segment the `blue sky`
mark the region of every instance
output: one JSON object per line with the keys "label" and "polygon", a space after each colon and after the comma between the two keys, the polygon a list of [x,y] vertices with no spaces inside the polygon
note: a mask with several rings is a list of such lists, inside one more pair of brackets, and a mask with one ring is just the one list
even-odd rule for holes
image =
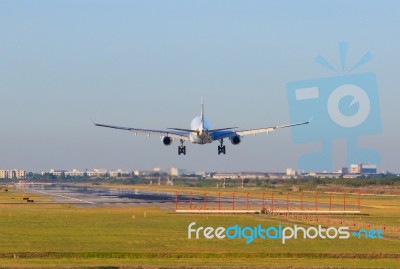
{"label": "blue sky", "polygon": [[[188,127],[192,118],[200,113],[200,98],[204,96],[207,116],[215,128],[235,126],[242,128],[256,128],[290,122],[286,88],[286,82],[333,76],[332,72],[315,63],[316,54],[321,54],[339,67],[338,42],[345,41],[349,42],[348,61],[354,64],[367,50],[373,54],[373,59],[356,72],[375,72],[377,79],[382,125],[382,134],[359,138],[359,143],[377,149],[381,155],[380,170],[399,171],[398,161],[400,127],[398,119],[400,43],[400,3],[396,1],[0,1],[0,98],[1,102],[0,125],[0,168],[20,168],[37,171],[53,168],[78,169],[106,168],[149,169],[158,166],[164,169],[174,166],[191,170],[222,171],[278,171],[290,167],[297,168],[299,155],[319,149],[319,143],[297,145],[292,142],[291,130],[281,130],[271,134],[245,138],[238,147],[227,142],[227,156],[217,156],[217,143],[203,146],[187,144],[187,156],[177,156],[177,142],[169,147],[162,145],[158,137],[133,136],[128,132],[96,128],[91,124],[90,119],[105,123],[143,128]],[[334,141],[334,169],[346,164],[345,156],[346,144],[344,140]]]}

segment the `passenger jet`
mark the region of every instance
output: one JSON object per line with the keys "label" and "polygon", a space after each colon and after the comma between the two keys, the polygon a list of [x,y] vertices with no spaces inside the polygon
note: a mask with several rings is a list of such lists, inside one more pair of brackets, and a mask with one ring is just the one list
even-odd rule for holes
{"label": "passenger jet", "polygon": [[302,125],[309,124],[309,121],[293,124],[283,125],[271,127],[243,130],[233,130],[239,127],[222,128],[218,129],[212,129],[210,123],[204,115],[204,104],[202,99],[201,102],[201,115],[194,118],[191,122],[191,129],[171,128],[167,128],[167,130],[140,129],[138,128],[122,127],[110,125],[100,124],[93,122],[96,126],[124,130],[137,134],[155,135],[160,136],[163,144],[167,146],[172,144],[175,139],[179,139],[180,143],[178,147],[178,155],[186,155],[186,147],[183,142],[188,141],[192,143],[203,145],[214,141],[218,141],[221,143],[218,147],[218,154],[226,154],[226,149],[223,143],[223,139],[229,139],[233,145],[238,145],[241,141],[243,136],[250,135],[254,135],[264,133],[270,133],[277,129]]}

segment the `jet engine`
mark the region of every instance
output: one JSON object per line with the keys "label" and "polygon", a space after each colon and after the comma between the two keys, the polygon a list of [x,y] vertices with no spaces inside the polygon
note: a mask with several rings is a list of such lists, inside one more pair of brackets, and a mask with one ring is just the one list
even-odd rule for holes
{"label": "jet engine", "polygon": [[235,135],[235,136],[229,138],[232,144],[234,145],[238,145],[241,141],[241,137],[239,135]]}
{"label": "jet engine", "polygon": [[166,136],[162,136],[161,139],[162,143],[167,146],[172,144],[173,140],[171,137]]}

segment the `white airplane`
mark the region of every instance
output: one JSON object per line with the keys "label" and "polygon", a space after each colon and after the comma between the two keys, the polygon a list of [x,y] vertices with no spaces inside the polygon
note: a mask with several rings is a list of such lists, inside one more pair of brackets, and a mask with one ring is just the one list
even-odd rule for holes
{"label": "white airplane", "polygon": [[218,154],[226,154],[226,150],[223,141],[227,137],[233,145],[238,145],[241,141],[243,136],[250,135],[254,135],[264,133],[270,133],[277,129],[302,125],[309,124],[309,121],[293,124],[262,128],[245,130],[232,130],[239,127],[222,128],[218,129],[212,129],[210,123],[204,115],[204,104],[202,99],[201,102],[201,115],[194,118],[191,122],[191,129],[171,128],[167,128],[167,130],[137,129],[139,128],[122,127],[110,125],[100,124],[93,122],[96,126],[125,130],[135,133],[133,134],[159,135],[163,144],[167,146],[172,144],[174,139],[180,139],[180,144],[178,148],[178,155],[186,155],[186,146],[183,145],[186,140],[196,144],[204,144],[211,143],[214,141],[218,141],[221,143],[218,147]]}

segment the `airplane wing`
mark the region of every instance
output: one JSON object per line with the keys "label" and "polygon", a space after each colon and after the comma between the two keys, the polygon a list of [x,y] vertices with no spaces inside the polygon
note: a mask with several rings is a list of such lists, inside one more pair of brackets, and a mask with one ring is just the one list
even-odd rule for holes
{"label": "airplane wing", "polygon": [[213,140],[218,140],[220,139],[233,137],[237,135],[242,136],[250,135],[254,135],[264,133],[268,134],[276,130],[277,129],[290,127],[302,125],[309,124],[310,120],[305,122],[292,124],[270,127],[254,129],[245,130],[233,131],[221,131],[213,132],[212,134]]}
{"label": "airplane wing", "polygon": [[143,129],[127,127],[123,127],[110,125],[100,124],[93,122],[95,126],[102,127],[110,128],[129,131],[135,134],[155,135],[158,136],[166,136],[178,139],[187,140],[189,140],[189,132],[185,131],[171,130],[161,130]]}

